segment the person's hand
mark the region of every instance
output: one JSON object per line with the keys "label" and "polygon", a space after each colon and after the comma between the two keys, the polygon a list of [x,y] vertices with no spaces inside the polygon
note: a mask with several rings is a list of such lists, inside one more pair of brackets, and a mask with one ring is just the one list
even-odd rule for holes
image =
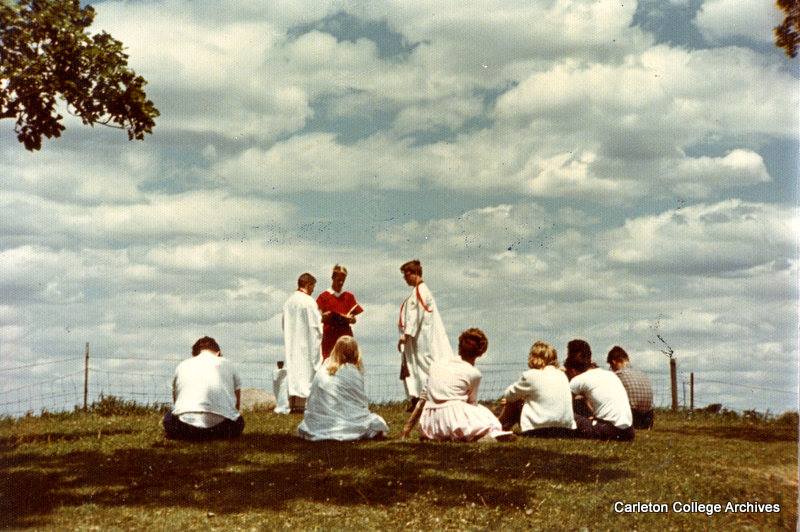
{"label": "person's hand", "polygon": [[356,322],[356,317],[350,314],[348,314],[344,316],[350,324],[355,324]]}
{"label": "person's hand", "polygon": [[500,404],[503,406],[504,406],[508,403],[507,402],[505,398],[501,398],[500,400]]}
{"label": "person's hand", "polygon": [[406,341],[406,336],[404,335],[402,335],[398,341],[397,347],[398,351],[402,353],[403,351],[403,347]]}

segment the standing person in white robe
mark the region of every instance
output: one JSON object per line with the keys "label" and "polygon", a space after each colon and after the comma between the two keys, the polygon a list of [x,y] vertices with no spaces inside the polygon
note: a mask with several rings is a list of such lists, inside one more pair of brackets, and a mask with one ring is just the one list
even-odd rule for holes
{"label": "standing person in white robe", "polygon": [[273,392],[275,397],[276,405],[273,412],[277,414],[289,414],[290,412],[287,377],[287,371],[284,367],[284,361],[277,361],[277,366],[273,371]]}
{"label": "standing person in white robe", "polygon": [[418,420],[421,436],[426,439],[445,441],[472,441],[483,439],[505,441],[516,437],[509,431],[504,431],[500,422],[488,408],[477,403],[478,390],[481,379],[481,372],[475,366],[476,359],[484,354],[488,346],[488,339],[480,329],[471,328],[464,331],[459,337],[458,350],[460,357],[437,361],[430,367],[430,376],[424,391],[412,414],[403,429],[401,437],[406,438]]}
{"label": "standing person in white robe", "polygon": [[350,336],[342,336],[337,340],[328,359],[318,369],[311,386],[303,420],[298,427],[298,434],[305,439],[314,441],[327,440],[349,441],[362,439],[383,438],[388,432],[388,426],[382,417],[369,411],[360,351],[357,342]]}
{"label": "standing person in white robe", "polygon": [[411,260],[400,267],[406,283],[413,288],[401,306],[398,327],[400,335],[397,348],[402,354],[401,378],[404,382],[410,402],[409,411],[413,410],[428,379],[429,368],[434,362],[453,358],[453,352],[433,296],[422,278],[422,267],[419,260]]}
{"label": "standing person in white robe", "polygon": [[284,337],[289,400],[292,411],[302,411],[305,400],[308,396],[311,383],[316,369],[321,362],[322,321],[316,302],[311,296],[315,288],[316,280],[310,273],[303,273],[298,279],[298,288],[288,299],[283,306],[282,325]]}

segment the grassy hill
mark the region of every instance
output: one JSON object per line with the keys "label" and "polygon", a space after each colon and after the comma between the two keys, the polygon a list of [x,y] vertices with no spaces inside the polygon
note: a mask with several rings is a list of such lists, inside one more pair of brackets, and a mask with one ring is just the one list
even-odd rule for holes
{"label": "grassy hill", "polygon": [[[772,420],[708,414],[658,413],[655,430],[638,433],[633,443],[524,439],[509,443],[461,444],[400,441],[345,443],[308,443],[291,435],[300,418],[261,412],[247,413],[245,433],[238,441],[191,444],[164,440],[158,412],[133,408],[121,416],[102,408],[92,412],[0,420],[1,481],[0,486],[0,526],[7,528],[68,529],[213,529],[240,530],[288,528],[313,529],[505,529],[509,528],[608,529],[795,529],[797,522],[797,416]],[[613,511],[615,503],[667,502],[667,513],[620,513]],[[779,503],[779,513],[724,512],[727,503]],[[716,514],[675,512],[675,502],[721,503],[723,510]],[[406,416],[401,407],[390,405],[375,408],[388,420],[395,439]]]}

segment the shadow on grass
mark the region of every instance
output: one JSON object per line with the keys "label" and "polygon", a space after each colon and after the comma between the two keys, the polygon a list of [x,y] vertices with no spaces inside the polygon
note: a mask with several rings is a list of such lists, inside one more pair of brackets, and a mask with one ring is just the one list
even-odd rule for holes
{"label": "shadow on grass", "polygon": [[797,427],[778,425],[720,425],[711,427],[707,426],[699,427],[686,426],[678,429],[659,429],[660,432],[666,432],[684,435],[693,435],[717,438],[767,443],[774,442],[786,442],[797,441],[798,434]]}
{"label": "shadow on grass", "polygon": [[394,505],[420,495],[443,507],[463,505],[466,500],[489,506],[521,507],[529,500],[529,483],[542,480],[558,483],[599,483],[632,475],[613,459],[601,459],[578,453],[559,453],[557,440],[547,444],[525,440],[511,444],[470,444],[403,442],[396,441],[345,443],[327,442],[309,443],[287,434],[246,433],[236,441],[195,444],[157,440],[148,448],[122,448],[110,452],[84,451],[55,455],[40,453],[19,453],[3,458],[0,504],[0,527],[31,527],[47,525],[47,515],[59,507],[92,504],[110,507],[161,508],[171,506],[194,508],[217,513],[237,513],[254,509],[279,510],[292,501],[303,500],[341,506],[373,505],[378,506]]}

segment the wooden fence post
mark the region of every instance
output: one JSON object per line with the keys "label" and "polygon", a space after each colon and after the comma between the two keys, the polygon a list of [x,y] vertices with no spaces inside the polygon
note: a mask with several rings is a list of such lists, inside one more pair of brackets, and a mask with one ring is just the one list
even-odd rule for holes
{"label": "wooden fence post", "polygon": [[678,409],[677,377],[676,362],[675,358],[670,357],[670,367],[671,389],[671,395],[672,403],[671,407],[672,411],[677,411]]}
{"label": "wooden fence post", "polygon": [[692,371],[690,374],[690,411],[693,411],[694,407],[694,374]]}
{"label": "wooden fence post", "polygon": [[84,411],[88,411],[88,389],[89,367],[89,342],[86,342],[85,349],[84,379],[83,409]]}

